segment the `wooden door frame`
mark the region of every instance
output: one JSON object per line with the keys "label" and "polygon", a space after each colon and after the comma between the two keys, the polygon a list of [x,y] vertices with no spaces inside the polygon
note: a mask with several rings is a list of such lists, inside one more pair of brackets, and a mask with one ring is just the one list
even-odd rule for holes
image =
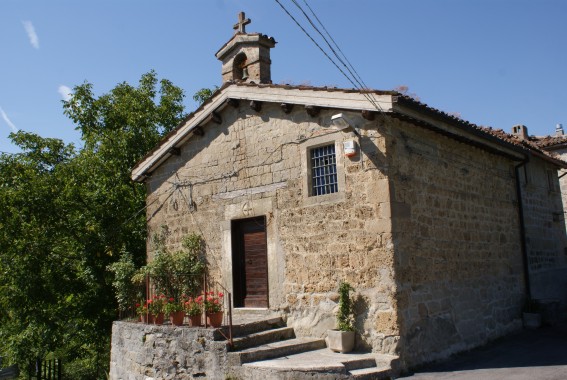
{"label": "wooden door frame", "polygon": [[244,219],[257,216],[266,216],[266,229],[268,264],[268,285],[269,291],[268,302],[271,308],[276,308],[280,307],[286,303],[286,294],[284,285],[285,281],[285,270],[286,266],[285,255],[279,233],[279,213],[276,208],[277,203],[273,197],[267,197],[259,199],[248,199],[223,205],[223,219],[219,224],[221,240],[221,246],[220,259],[217,264],[219,268],[220,281],[224,287],[233,293],[232,252],[232,239],[231,220]]}
{"label": "wooden door frame", "polygon": [[269,308],[270,304],[269,272],[268,257],[267,219],[265,215],[261,215],[248,218],[236,219],[231,220],[232,276],[233,301],[234,307],[245,308],[246,292],[246,287],[247,281],[245,276],[246,272],[245,255],[243,249],[243,239],[245,232],[243,231],[247,223],[256,222],[262,227],[256,232],[263,232],[265,241],[265,270],[266,300],[266,304],[265,308]]}

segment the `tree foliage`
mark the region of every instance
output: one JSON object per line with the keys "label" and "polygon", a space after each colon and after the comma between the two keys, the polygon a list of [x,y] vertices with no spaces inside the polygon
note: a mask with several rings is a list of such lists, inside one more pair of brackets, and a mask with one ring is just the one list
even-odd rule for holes
{"label": "tree foliage", "polygon": [[25,367],[29,361],[51,354],[63,358],[69,364],[65,367],[67,378],[95,379],[103,378],[108,366],[111,322],[116,318],[117,304],[112,287],[113,275],[106,268],[120,259],[121,254],[128,253],[137,267],[145,262],[146,232],[144,207],[145,191],[143,185],[133,183],[130,178],[130,170],[165,134],[173,129],[185,115],[182,103],[183,91],[165,79],[158,82],[156,74],[152,71],[142,76],[137,87],[124,83],[119,84],[108,93],[97,97],[90,82],[75,87],[71,99],[63,103],[64,112],[76,125],[81,134],[84,146],[78,149],[57,139],[43,138],[32,133],[18,132],[10,135],[13,142],[21,148],[21,153],[0,155],[0,340],[0,355]]}
{"label": "tree foliage", "polygon": [[219,88],[218,86],[215,86],[214,89],[204,88],[201,89],[196,92],[193,96],[193,100],[199,103],[200,106],[202,104],[211,97]]}

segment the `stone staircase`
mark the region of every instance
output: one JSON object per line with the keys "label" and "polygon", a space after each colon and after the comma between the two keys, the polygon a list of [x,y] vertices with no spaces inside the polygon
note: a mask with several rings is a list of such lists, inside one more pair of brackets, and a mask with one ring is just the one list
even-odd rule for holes
{"label": "stone staircase", "polygon": [[318,379],[391,379],[396,374],[392,367],[398,362],[396,356],[367,353],[351,353],[345,354],[335,353],[327,349],[324,339],[304,337],[296,337],[293,328],[287,326],[280,316],[268,316],[258,320],[251,320],[241,323],[237,322],[233,326],[234,345],[228,354],[228,364],[231,371],[226,378],[235,379],[265,380]]}

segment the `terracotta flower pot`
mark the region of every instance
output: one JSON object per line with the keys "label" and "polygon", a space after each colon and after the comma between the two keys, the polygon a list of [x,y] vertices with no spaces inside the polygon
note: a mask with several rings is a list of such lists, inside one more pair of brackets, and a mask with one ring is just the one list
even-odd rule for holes
{"label": "terracotta flower pot", "polygon": [[202,316],[200,313],[199,315],[191,316],[189,316],[189,322],[190,326],[195,327],[203,326],[202,325]]}
{"label": "terracotta flower pot", "polygon": [[213,327],[217,328],[221,326],[222,324],[223,316],[223,312],[221,311],[222,312],[211,313],[207,313],[207,324]]}
{"label": "terracotta flower pot", "polygon": [[164,313],[159,313],[157,316],[153,315],[153,323],[156,325],[162,325],[164,321],[165,317]]}
{"label": "terracotta flower pot", "polygon": [[169,318],[172,325],[179,326],[183,325],[184,318],[185,316],[185,312],[183,311],[177,311],[179,312],[170,313]]}

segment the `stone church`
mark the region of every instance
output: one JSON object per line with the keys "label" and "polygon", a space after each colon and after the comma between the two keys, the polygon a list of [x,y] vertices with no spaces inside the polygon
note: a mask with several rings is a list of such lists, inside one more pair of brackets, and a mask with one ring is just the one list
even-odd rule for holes
{"label": "stone church", "polygon": [[520,136],[474,125],[394,91],[364,90],[272,84],[270,50],[276,47],[276,40],[258,33],[247,33],[242,22],[233,37],[215,54],[221,62],[222,86],[133,168],[132,179],[147,185],[147,216],[149,236],[167,229],[167,244],[174,249],[188,232],[198,232],[206,242],[208,274],[232,293],[234,307],[240,313],[280,313],[298,336],[324,337],[327,329],[335,328],[339,281],[347,281],[355,288],[357,348],[371,352],[396,354],[406,368],[471,348],[520,328],[522,309],[527,298],[555,301],[563,311],[567,305],[567,244],[558,174],[567,164]]}

